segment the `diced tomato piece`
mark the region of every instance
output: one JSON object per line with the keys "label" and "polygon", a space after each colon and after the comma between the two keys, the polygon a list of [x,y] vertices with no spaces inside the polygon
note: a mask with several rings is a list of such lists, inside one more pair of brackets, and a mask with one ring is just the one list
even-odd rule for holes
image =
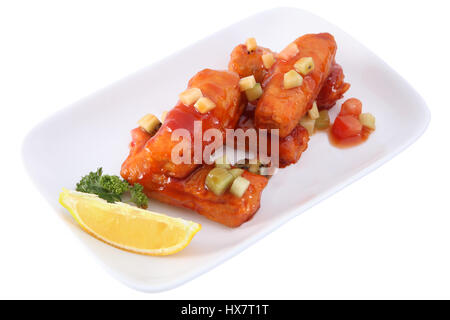
{"label": "diced tomato piece", "polygon": [[355,98],[350,98],[343,103],[341,107],[341,111],[340,111],[339,115],[352,115],[356,117],[357,117],[361,114],[362,110],[362,105],[361,101]]}
{"label": "diced tomato piece", "polygon": [[339,115],[335,120],[332,129],[332,133],[338,138],[343,139],[359,135],[362,130],[362,126],[360,122],[357,118],[352,115]]}

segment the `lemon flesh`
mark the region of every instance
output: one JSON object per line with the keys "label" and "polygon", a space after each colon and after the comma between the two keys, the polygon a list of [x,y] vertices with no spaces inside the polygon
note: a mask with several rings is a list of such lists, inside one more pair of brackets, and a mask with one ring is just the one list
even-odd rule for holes
{"label": "lemon flesh", "polygon": [[201,229],[201,225],[194,222],[172,217],[142,209],[123,203],[109,203],[95,195],[63,189],[59,199],[60,204],[66,208],[85,231],[103,241],[118,248],[137,253],[151,255],[169,255],[179,252],[189,244],[195,234]]}

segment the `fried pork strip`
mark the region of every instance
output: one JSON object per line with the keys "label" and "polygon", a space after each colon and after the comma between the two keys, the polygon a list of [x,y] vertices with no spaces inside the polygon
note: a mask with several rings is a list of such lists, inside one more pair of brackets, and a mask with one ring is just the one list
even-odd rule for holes
{"label": "fried pork strip", "polygon": [[[262,56],[267,53],[272,53],[275,58],[278,55],[274,52],[270,51],[270,49],[259,47],[254,51],[250,53],[246,50],[246,47],[243,43],[234,48],[230,56],[229,70],[232,71],[237,72],[241,78],[253,75],[257,82],[261,83],[265,78],[270,76],[271,69],[266,69],[262,62]],[[330,109],[336,104],[337,100],[341,99],[350,87],[350,84],[344,81],[345,76],[342,67],[334,61],[333,63],[329,75],[321,89],[316,101],[318,105],[319,109]]]}
{"label": "fried pork strip", "polygon": [[[143,184],[145,192],[149,197],[169,204],[190,209],[195,211],[211,220],[215,221],[230,227],[237,227],[252,218],[260,206],[260,201],[262,192],[268,181],[266,177],[245,171],[241,176],[250,181],[250,186],[241,198],[235,196],[228,192],[221,196],[217,196],[206,188],[205,183],[206,176],[214,166],[208,165],[203,165],[198,168],[187,177],[182,179],[174,178],[161,173],[156,173],[149,175],[144,175],[130,182]],[[130,152],[130,157],[133,158],[145,151],[147,142],[151,139],[151,135],[140,128],[137,128],[132,131],[132,140]],[[130,163],[125,163],[122,172],[128,172],[127,167]]]}
{"label": "fried pork strip", "polygon": [[[300,125],[297,125],[291,132],[290,134],[283,138],[279,138],[279,167],[283,168],[296,163],[300,159],[301,155],[308,147],[309,136],[307,130]],[[254,116],[255,106],[248,104],[241,117],[236,128],[246,130],[255,128],[254,121]],[[269,135],[266,149],[269,157],[271,154],[271,144],[270,135]],[[258,137],[258,151],[260,141]]]}
{"label": "fried pork strip", "polygon": [[330,73],[317,98],[317,104],[320,109],[330,109],[336,104],[337,100],[341,99],[348,90],[350,88],[350,84],[344,81],[344,73],[342,67],[338,64],[334,62],[331,68]]}
{"label": "fried pork strip", "polygon": [[[270,74],[263,83],[264,92],[258,102],[255,114],[255,123],[257,128],[274,129],[279,129],[280,138],[286,137],[297,125],[302,116],[309,110],[317,97],[322,87],[329,76],[331,67],[334,60],[337,47],[333,36],[327,33],[311,34],[300,37],[278,55],[277,60],[271,70]],[[294,69],[294,65],[301,57],[312,57],[314,61],[315,66],[314,70],[304,77],[302,85],[298,87],[289,89],[285,89],[283,83],[285,73]],[[284,53],[291,47],[295,44],[298,50],[285,57]]]}
{"label": "fried pork strip", "polygon": [[[277,54],[266,48],[258,47],[254,52],[248,52],[245,44],[240,44],[234,48],[230,56],[229,70],[237,72],[241,78],[253,75],[257,82],[264,82],[264,78],[270,78],[273,68],[268,69],[264,67],[262,60],[262,56],[267,53],[271,53],[277,58]],[[317,99],[317,103],[320,109],[328,109],[334,106],[337,100],[341,99],[346,91],[350,88],[350,85],[344,81],[344,74],[341,66],[333,61],[329,75],[321,89]],[[302,153],[306,150],[309,139],[308,133],[301,125],[297,125],[288,135],[280,139],[279,150],[280,167],[283,168],[298,161]],[[238,128],[244,129],[255,128],[254,121],[254,106],[249,104],[246,108],[239,121]]]}
{"label": "fried pork strip", "polygon": [[[140,176],[144,176],[162,173],[172,177],[181,178],[187,177],[200,164],[195,164],[193,159],[194,121],[201,121],[202,125],[201,139],[205,130],[215,128],[223,131],[227,128],[234,128],[243,110],[239,85],[239,78],[236,73],[228,71],[220,71],[205,69],[196,74],[189,82],[188,88],[199,88],[203,94],[215,103],[216,107],[209,112],[203,114],[197,111],[193,105],[187,106],[180,102],[168,113],[163,124],[156,134],[146,142],[145,147],[139,153],[131,154],[122,165],[122,176],[131,183],[137,181]],[[187,129],[191,136],[191,164],[176,164],[172,162],[172,150],[180,141],[172,141],[172,132],[177,129]]]}

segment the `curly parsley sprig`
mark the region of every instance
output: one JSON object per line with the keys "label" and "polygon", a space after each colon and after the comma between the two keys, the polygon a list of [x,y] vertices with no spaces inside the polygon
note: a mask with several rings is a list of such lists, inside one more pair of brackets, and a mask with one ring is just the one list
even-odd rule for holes
{"label": "curly parsley sprig", "polygon": [[138,207],[147,208],[148,204],[148,198],[143,191],[143,186],[138,183],[136,183],[132,186],[126,181],[117,176],[111,175],[103,175],[103,171],[101,167],[95,172],[91,172],[80,180],[76,186],[76,190],[80,192],[95,194],[108,202],[113,203],[118,201],[122,201],[122,196],[129,191],[131,196],[131,201],[135,203]]}

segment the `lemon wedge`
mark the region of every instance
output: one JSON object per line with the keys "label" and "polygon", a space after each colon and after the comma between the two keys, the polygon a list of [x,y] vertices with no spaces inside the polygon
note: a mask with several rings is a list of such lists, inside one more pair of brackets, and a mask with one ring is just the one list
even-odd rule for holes
{"label": "lemon wedge", "polygon": [[141,254],[160,256],[174,254],[185,248],[190,242],[195,234],[201,229],[201,225],[194,222],[172,217],[142,209],[123,203],[109,203],[95,195],[68,190],[63,188],[59,200],[60,204],[65,207],[84,230],[95,237],[117,248]]}

